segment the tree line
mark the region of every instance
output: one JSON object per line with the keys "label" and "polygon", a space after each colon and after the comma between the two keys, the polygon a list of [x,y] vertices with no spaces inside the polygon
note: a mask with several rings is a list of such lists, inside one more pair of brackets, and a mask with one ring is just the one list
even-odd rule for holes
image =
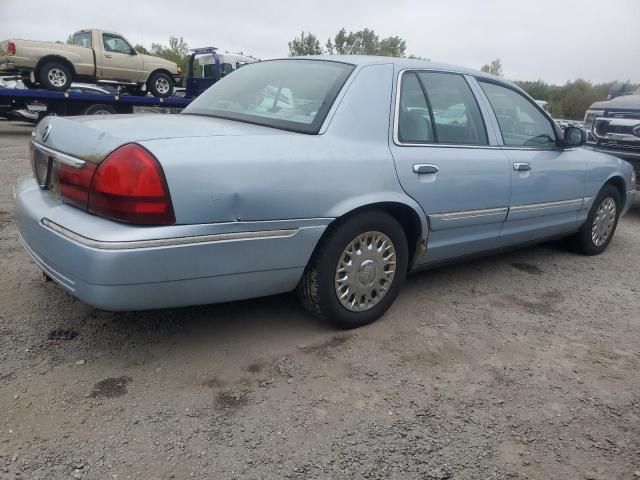
{"label": "tree line", "polygon": [[[421,57],[406,54],[407,42],[399,36],[380,37],[374,30],[367,28],[353,32],[342,28],[322,45],[316,34],[303,32],[288,42],[289,56],[329,54],[379,55],[422,59]],[[561,85],[551,84],[540,79],[536,80],[515,80],[514,82],[535,99],[550,102],[553,117],[579,120],[583,118],[585,112],[592,103],[606,99],[613,86],[625,92],[633,91],[640,86],[629,82],[608,82],[595,84],[585,79],[577,79]],[[157,56],[176,62],[186,75],[190,51],[189,47],[182,37],[171,36],[168,44],[152,43],[150,50],[139,44],[134,46],[138,52]],[[481,70],[497,76],[504,76],[501,60],[496,59],[481,67]]]}

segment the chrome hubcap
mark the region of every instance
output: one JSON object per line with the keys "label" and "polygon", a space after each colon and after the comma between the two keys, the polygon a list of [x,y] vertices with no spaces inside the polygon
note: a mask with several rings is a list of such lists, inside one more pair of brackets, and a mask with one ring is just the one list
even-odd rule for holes
{"label": "chrome hubcap", "polygon": [[155,83],[155,87],[156,89],[159,93],[164,94],[168,93],[170,88],[169,82],[164,78],[158,78]]}
{"label": "chrome hubcap", "polygon": [[335,292],[342,305],[350,311],[359,312],[369,310],[382,300],[388,291],[394,279],[396,263],[396,253],[392,241],[383,233],[376,231],[369,231],[358,236],[352,240],[344,250],[339,259],[335,275]]}
{"label": "chrome hubcap", "polygon": [[592,231],[591,235],[593,245],[598,247],[604,244],[611,234],[616,218],[616,204],[614,198],[608,197],[602,201],[597,210],[592,225]]}
{"label": "chrome hubcap", "polygon": [[54,68],[49,71],[47,76],[49,81],[53,86],[58,87],[63,87],[67,81],[67,77],[64,71],[60,69]]}

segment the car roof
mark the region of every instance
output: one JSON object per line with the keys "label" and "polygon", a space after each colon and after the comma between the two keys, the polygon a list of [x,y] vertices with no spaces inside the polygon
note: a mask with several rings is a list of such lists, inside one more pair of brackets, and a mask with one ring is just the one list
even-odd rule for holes
{"label": "car roof", "polygon": [[520,87],[504,79],[482,71],[466,67],[443,63],[435,62],[428,60],[414,59],[399,57],[371,56],[359,55],[310,55],[306,56],[285,57],[277,60],[313,59],[348,63],[359,66],[383,64],[392,64],[398,69],[427,69],[465,74],[498,82],[509,85],[518,90],[523,91]]}

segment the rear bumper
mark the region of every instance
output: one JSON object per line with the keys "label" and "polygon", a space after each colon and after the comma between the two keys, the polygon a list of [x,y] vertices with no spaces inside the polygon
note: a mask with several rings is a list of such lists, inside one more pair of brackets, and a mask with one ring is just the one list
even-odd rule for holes
{"label": "rear bumper", "polygon": [[139,310],[223,302],[286,292],[295,287],[317,242],[330,219],[197,225],[162,227],[135,227],[105,220],[59,202],[38,188],[33,177],[18,181],[15,193],[15,214],[23,245],[39,267],[66,290],[86,303],[105,310]]}

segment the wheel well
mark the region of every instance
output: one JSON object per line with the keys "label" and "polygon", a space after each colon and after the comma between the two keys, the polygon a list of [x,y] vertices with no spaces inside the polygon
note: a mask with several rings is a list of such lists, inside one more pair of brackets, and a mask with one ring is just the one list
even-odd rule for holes
{"label": "wheel well", "polygon": [[614,176],[607,181],[605,185],[613,185],[618,191],[623,205],[625,204],[626,198],[626,194],[625,183],[621,176]]}
{"label": "wheel well", "polygon": [[409,250],[409,264],[410,266],[418,247],[420,241],[422,229],[421,221],[418,215],[413,208],[405,204],[394,202],[382,202],[380,203],[370,204],[359,207],[344,214],[330,224],[324,233],[320,241],[329,233],[351,217],[360,213],[367,211],[378,210],[386,212],[395,218],[401,225],[406,236]]}
{"label": "wheel well", "polygon": [[164,73],[168,75],[174,82],[175,85],[175,81],[173,79],[173,75],[167,70],[162,68],[158,68],[160,69],[153,70],[149,75],[147,78],[147,83],[149,80],[154,74],[159,73]]}
{"label": "wheel well", "polygon": [[57,61],[64,64],[69,68],[71,73],[72,79],[76,76],[75,68],[71,62],[64,57],[57,55],[47,55],[39,60],[34,70],[34,74],[38,82],[40,70],[47,62],[52,61]]}

